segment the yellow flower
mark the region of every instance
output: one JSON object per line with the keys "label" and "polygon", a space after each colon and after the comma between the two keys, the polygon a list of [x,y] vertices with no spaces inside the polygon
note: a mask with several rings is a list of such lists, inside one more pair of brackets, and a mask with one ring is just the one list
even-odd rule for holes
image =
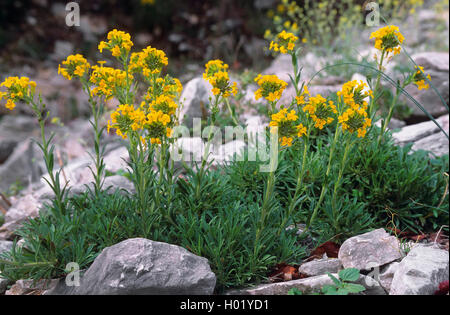
{"label": "yellow flower", "polygon": [[136,131],[142,128],[145,118],[145,114],[139,109],[135,109],[133,105],[126,104],[122,104],[118,106],[116,111],[111,114],[111,120],[108,121],[107,130],[109,134],[111,128],[116,128],[116,134],[120,136],[124,139],[128,138],[127,137],[127,133],[131,131]]}
{"label": "yellow flower", "polygon": [[337,94],[340,98],[341,97],[345,105],[357,109],[360,107],[367,108],[368,104],[366,99],[373,96],[373,92],[368,88],[367,84],[362,81],[352,80],[354,81],[349,81],[344,84],[341,91],[338,91]]}
{"label": "yellow flower", "polygon": [[[90,82],[96,86],[92,90],[92,95],[103,96],[108,99],[114,96],[118,97],[120,91],[126,87],[127,83],[127,77],[126,72],[119,69],[115,69],[110,67],[96,66],[96,65],[92,67],[93,70],[90,77]],[[133,81],[133,76],[130,74],[128,74],[128,79],[129,83]]]}
{"label": "yellow flower", "polygon": [[428,75],[425,75],[424,70],[424,68],[420,66],[415,66],[415,67],[417,70],[413,77],[414,84],[416,84],[419,90],[426,89],[424,90],[429,89],[430,86],[427,82],[427,78],[429,82],[430,80],[431,82],[431,77],[428,73]]}
{"label": "yellow flower", "polygon": [[141,52],[131,54],[129,70],[132,72],[141,72],[145,77],[149,77],[152,74],[157,74],[161,72],[163,67],[168,65],[168,58],[164,52],[150,46],[146,48]]}
{"label": "yellow flower", "polygon": [[35,92],[36,84],[34,81],[30,81],[28,77],[8,77],[0,84],[0,88],[3,87],[7,89],[4,92],[0,91],[0,101],[5,98],[6,102],[5,107],[10,110],[14,109],[16,105],[15,101],[23,101],[29,103],[33,97]]}
{"label": "yellow flower", "polygon": [[271,118],[271,122],[268,124],[271,128],[271,132],[275,132],[277,129],[279,136],[279,140],[282,146],[291,146],[293,140],[295,136],[299,137],[299,138],[306,134],[306,128],[300,123],[299,125],[297,122],[299,118],[295,110],[289,110],[286,108],[282,108],[278,113],[272,114]]}
{"label": "yellow flower", "polygon": [[203,78],[208,81],[212,77],[213,77],[215,73],[220,72],[227,72],[229,66],[222,61],[217,59],[218,60],[210,60],[205,66],[205,71],[203,74]]}
{"label": "yellow flower", "polygon": [[275,75],[258,75],[255,81],[260,87],[255,93],[255,99],[257,100],[263,97],[269,101],[274,102],[278,101],[281,97],[283,92],[288,85],[285,81],[281,80]]}
{"label": "yellow flower", "polygon": [[319,129],[323,129],[325,125],[330,124],[335,120],[332,115],[337,113],[336,107],[332,100],[328,101],[319,94],[314,97],[310,97],[309,102],[303,107],[303,111],[309,114],[309,115],[315,124],[315,127]]}
{"label": "yellow flower", "polygon": [[80,53],[75,55],[71,55],[58,66],[58,74],[60,74],[67,79],[70,80],[74,77],[82,77],[86,74],[90,67],[90,65],[84,57]]}
{"label": "yellow flower", "polygon": [[227,72],[222,71],[218,71],[208,78],[208,79],[210,83],[213,87],[212,91],[215,96],[220,95],[224,97],[225,98],[229,97],[231,94],[236,95],[237,93],[237,83],[235,82],[234,81],[231,85],[230,79]]}
{"label": "yellow flower", "polygon": [[279,53],[285,54],[289,53],[293,51],[295,47],[295,43],[297,42],[298,38],[294,34],[286,32],[284,29],[282,32],[278,34],[275,40],[270,43],[269,49]]}
{"label": "yellow flower", "polygon": [[356,132],[359,138],[365,137],[367,130],[371,125],[371,120],[368,116],[366,109],[362,108],[355,109],[353,108],[348,108],[343,114],[338,117],[338,121],[342,126],[342,130],[352,133]]}
{"label": "yellow flower", "polygon": [[404,36],[400,32],[398,27],[393,25],[389,25],[380,29],[376,31],[371,34],[370,39],[375,38],[375,48],[379,50],[389,53],[393,51],[394,55],[399,54],[401,49],[401,45],[404,40]]}
{"label": "yellow flower", "polygon": [[121,57],[126,57],[130,51],[133,45],[130,34],[114,29],[108,33],[107,37],[108,41],[101,41],[98,46],[98,50],[102,53],[104,49],[110,50],[113,56],[118,58]]}

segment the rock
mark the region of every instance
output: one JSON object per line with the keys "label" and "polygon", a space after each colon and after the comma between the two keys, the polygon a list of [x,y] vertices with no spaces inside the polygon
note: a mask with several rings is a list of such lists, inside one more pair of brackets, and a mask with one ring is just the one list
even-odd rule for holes
{"label": "rock", "polygon": [[419,245],[412,248],[408,255],[401,261],[395,274],[392,281],[390,295],[433,295],[441,282],[449,280],[449,255],[448,251],[432,247]]}
{"label": "rock", "polygon": [[423,150],[428,151],[437,156],[449,155],[449,141],[442,132],[438,133],[434,134],[419,140],[415,142],[412,148],[413,151]]}
{"label": "rock", "polygon": [[[433,85],[439,92],[448,106],[449,103],[449,53],[429,52],[412,55],[413,60],[419,65],[424,67],[424,72],[431,75],[431,81]],[[431,87],[427,90],[418,90],[416,85],[412,84],[406,88],[406,91],[420,103],[429,113],[435,117],[448,113],[446,107],[442,104],[441,100],[434,90]],[[421,110],[413,103],[402,94],[400,101],[406,102],[413,111],[412,116],[417,117],[427,117],[425,113]]]}
{"label": "rock", "polygon": [[336,273],[342,269],[342,265],[339,259],[327,258],[325,259],[319,259],[304,263],[299,267],[299,272],[308,276],[312,276],[323,275],[329,273]]}
{"label": "rock", "polygon": [[9,290],[5,292],[5,295],[40,295],[47,290],[54,287],[57,283],[58,280],[39,280],[35,284],[33,280],[18,280]]}
{"label": "rock", "polygon": [[234,160],[243,160],[243,154],[246,147],[246,145],[244,141],[240,140],[235,140],[219,146],[216,154],[213,155],[214,161],[214,162],[219,163],[226,162]]}
{"label": "rock", "polygon": [[0,295],[4,294],[7,288],[7,287],[10,283],[11,282],[7,279],[1,278],[0,276]]}
{"label": "rock", "polygon": [[7,239],[11,237],[15,230],[19,228],[24,221],[30,218],[36,218],[39,214],[39,210],[42,205],[42,203],[38,200],[31,194],[28,194],[23,197],[19,198],[11,207],[7,212],[5,216],[5,222],[0,228],[0,238]]}
{"label": "rock", "polygon": [[0,141],[0,164],[4,163],[9,157],[13,152],[15,147],[16,147],[17,143],[16,141],[9,139],[8,140]]}
{"label": "rock", "polygon": [[12,153],[4,163],[0,167],[0,191],[6,192],[10,189],[11,185],[23,185],[29,182],[37,181],[39,177],[43,172],[41,165],[35,161],[40,160],[39,150],[35,144],[30,140],[25,140],[25,141],[17,145],[14,149]]}
{"label": "rock", "polygon": [[210,102],[210,98],[214,97],[211,91],[212,86],[201,77],[197,77],[188,82],[185,86],[182,93],[180,99],[182,103],[182,107],[180,111],[180,124],[183,124],[189,128],[192,128],[193,124],[192,118],[201,118],[208,114],[208,110],[207,107]]}
{"label": "rock", "polygon": [[[414,143],[412,150],[415,151],[423,149],[431,152],[438,156],[449,153],[449,144],[448,140],[442,132],[433,121],[428,121],[417,124],[406,126],[398,132],[393,133],[393,137],[396,143],[400,145],[405,145],[409,143]],[[449,134],[449,118],[447,114],[436,119],[437,123]]]}
{"label": "rock", "polygon": [[383,267],[380,272],[379,278],[379,282],[382,287],[388,292],[390,292],[391,288],[391,284],[395,273],[398,268],[399,264],[398,262],[395,262]]}
{"label": "rock", "polygon": [[4,252],[10,251],[12,248],[13,242],[10,241],[0,240],[0,255]]}
{"label": "rock", "polygon": [[279,79],[280,79],[290,84],[290,81],[289,74],[292,75],[293,73],[293,68],[291,58],[291,56],[286,54],[281,54],[275,58],[272,62],[270,66],[270,67],[263,71],[263,75],[277,75]]}
{"label": "rock", "polygon": [[340,248],[338,256],[344,268],[356,268],[360,270],[367,270],[387,264],[402,258],[402,254],[399,245],[398,241],[395,236],[391,236],[383,229],[379,229],[347,239]]}
{"label": "rock", "polygon": [[[278,283],[265,284],[250,288],[230,291],[226,294],[233,295],[287,295],[290,289],[295,288],[307,294],[321,292],[322,287],[326,285],[332,285],[334,284],[331,278],[327,275],[321,275],[308,278]],[[367,276],[361,275],[358,281],[354,282],[365,286],[366,290],[359,295],[386,295],[386,293],[376,280]],[[337,273],[332,275],[338,277]]]}
{"label": "rock", "polygon": [[176,140],[176,144],[172,147],[171,156],[176,162],[183,161],[189,162],[194,161],[201,161],[202,159],[205,148],[205,145],[201,137],[182,137]]}
{"label": "rock", "polygon": [[51,295],[68,294],[83,295],[87,294],[100,295],[121,295],[136,294],[143,295],[147,294],[160,295],[183,294],[195,295],[202,294],[212,294],[214,290],[216,279],[210,268],[207,259],[197,256],[178,246],[139,238],[127,240],[104,249],[81,278],[81,283],[79,287],[67,287],[64,281],[60,281],[57,287],[46,293]]}
{"label": "rock", "polygon": [[127,170],[128,166],[127,162],[129,162],[129,154],[127,148],[123,146],[116,149],[112,151],[105,155],[104,160],[104,162],[106,166],[106,170],[112,173],[115,173],[121,170]]}

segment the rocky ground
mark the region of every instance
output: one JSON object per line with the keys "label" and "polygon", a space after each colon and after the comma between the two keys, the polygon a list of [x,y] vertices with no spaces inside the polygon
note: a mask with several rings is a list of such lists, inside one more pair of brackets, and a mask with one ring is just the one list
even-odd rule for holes
{"label": "rocky ground", "polygon": [[[342,245],[336,258],[322,257],[302,264],[298,270],[306,278],[285,282],[264,284],[257,287],[230,292],[240,294],[285,294],[294,287],[306,292],[313,291],[332,281],[325,273],[337,273],[341,268],[355,267],[363,271],[359,282],[366,287],[365,294],[435,294],[441,283],[449,280],[449,266],[448,251],[435,242],[411,244],[412,248],[407,256],[396,238],[381,229],[349,239]],[[131,239],[105,249],[86,272],[81,286],[74,289],[65,287],[63,282],[52,281],[53,288],[49,290],[46,282],[34,284],[27,280],[20,280],[6,291],[8,282],[0,277],[0,293],[13,294],[106,294],[110,293],[141,294],[163,293],[168,294],[213,294],[215,277],[205,259],[196,256],[177,246],[140,239]],[[0,120],[0,212],[4,217],[4,224],[0,226],[0,252],[10,249],[13,232],[28,218],[38,216],[40,205],[51,197],[51,192],[41,178],[45,173],[40,151],[31,139],[39,136],[37,123],[26,110],[16,114],[6,113],[6,109],[1,109],[0,114],[6,114]],[[81,192],[93,179],[88,167],[92,164],[86,149],[92,148],[93,138],[87,118],[70,119],[76,110],[76,116],[86,117],[89,113],[86,98],[79,87],[57,75],[56,68],[43,68],[37,70],[15,69],[25,75],[31,73],[54,116],[62,117],[65,125],[49,125],[49,131],[55,132],[57,145],[56,156],[73,194]],[[413,59],[431,74],[433,84],[449,104],[449,53],[430,50],[423,39],[436,39],[432,26],[441,16],[429,11],[422,11],[417,18],[421,28],[414,31],[406,27],[413,41],[408,44]],[[413,104],[406,102],[412,113],[406,121],[394,119],[389,126],[398,145],[413,144],[413,150],[427,150],[433,155],[440,156],[449,153],[449,142],[435,124]],[[107,177],[104,185],[133,190],[132,184],[124,177],[114,174],[126,168],[127,151],[116,136],[104,134],[103,141],[106,145],[105,161],[107,170],[112,176]],[[198,75],[184,83],[182,117],[188,127],[193,118],[204,116],[204,104],[209,102],[210,86]],[[237,104],[241,114],[241,121],[252,134],[264,129],[266,119],[258,114],[253,96],[256,86],[251,84],[245,87],[241,101]],[[432,90],[419,93],[415,88],[410,91],[436,119],[445,131],[449,133],[449,119],[447,110]],[[312,79],[310,90],[312,94],[336,92],[348,78],[328,75]],[[245,147],[246,143],[237,140],[226,143],[220,142],[213,147],[213,157],[217,164],[225,161]],[[325,65],[325,61],[310,52],[302,57],[304,79],[308,81],[316,71]],[[263,74],[275,74],[289,82],[285,74],[292,72],[290,59],[280,55]],[[199,137],[178,139],[177,145],[187,154],[203,155],[204,141]],[[360,47],[361,55],[369,56],[374,52],[367,41]],[[294,93],[294,88],[289,85],[282,98],[289,99]],[[170,266],[167,277],[159,274],[161,266]],[[64,45],[60,44],[54,54],[62,58]],[[394,74],[394,60],[389,69]],[[354,73],[352,78],[361,78],[360,74]],[[444,34],[448,32],[448,20]]]}

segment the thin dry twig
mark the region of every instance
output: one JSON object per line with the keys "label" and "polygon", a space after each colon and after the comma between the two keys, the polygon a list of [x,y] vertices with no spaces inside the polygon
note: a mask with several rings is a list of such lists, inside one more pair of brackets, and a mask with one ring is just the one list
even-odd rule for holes
{"label": "thin dry twig", "polygon": [[0,192],[0,199],[1,199],[6,203],[8,207],[11,207],[12,204],[9,200],[4,194]]}
{"label": "thin dry twig", "polygon": [[63,175],[65,182],[68,183],[68,182],[64,169],[64,165],[61,157],[60,150],[57,149],[56,152],[59,165],[61,169],[61,171]]}

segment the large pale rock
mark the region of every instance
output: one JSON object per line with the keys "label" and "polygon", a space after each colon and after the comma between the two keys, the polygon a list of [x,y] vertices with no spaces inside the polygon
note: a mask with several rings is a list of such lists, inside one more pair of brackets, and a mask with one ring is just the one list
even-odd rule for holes
{"label": "large pale rock", "polygon": [[381,266],[392,262],[398,259],[402,258],[402,256],[398,241],[395,236],[391,236],[383,229],[379,229],[347,239],[342,245],[339,251],[338,256],[344,267],[345,268],[356,268],[360,270],[369,270],[372,268]]}
{"label": "large pale rock", "polygon": [[140,238],[135,238],[124,241],[103,250],[86,272],[81,278],[81,283],[79,287],[67,287],[62,279],[55,289],[49,291],[48,294],[103,295],[111,294],[116,295],[141,294],[158,295],[185,294],[193,295],[204,294],[213,294],[216,278],[209,265],[207,259],[197,256],[178,246],[162,243]]}
{"label": "large pale rock", "polygon": [[[432,121],[427,121],[420,123],[416,124],[407,126],[403,128],[398,132],[396,132],[392,135],[396,143],[396,144],[403,145],[417,141],[426,137],[440,132],[440,130],[436,124]],[[448,132],[449,122],[448,115],[444,115],[436,119],[437,123],[442,126],[445,131]]]}
{"label": "large pale rock", "polygon": [[123,146],[116,149],[108,153],[104,158],[104,162],[108,171],[114,173],[118,172],[120,170],[125,170],[129,167],[128,166],[127,162],[129,162],[129,154],[127,148]]}
{"label": "large pale rock", "polygon": [[342,269],[342,265],[339,259],[331,258],[327,258],[323,259],[314,260],[303,264],[299,267],[299,272],[308,276],[312,276],[323,275],[329,273],[336,273]]}
{"label": "large pale rock", "polygon": [[379,282],[382,287],[388,292],[390,292],[391,288],[391,286],[394,275],[398,268],[399,264],[398,262],[394,262],[384,267],[383,267],[379,275]]}
{"label": "large pale rock", "polygon": [[[260,285],[252,288],[231,291],[227,294],[234,295],[287,295],[290,289],[296,288],[307,294],[321,292],[322,287],[326,285],[332,285],[334,284],[331,278],[327,275],[321,275],[308,278],[284,282]],[[362,275],[355,283],[363,285],[367,290],[359,294],[361,295],[386,295],[386,293],[375,279]],[[332,275],[338,277],[337,273]]]}
{"label": "large pale rock", "polygon": [[444,281],[449,280],[449,255],[448,251],[436,248],[418,245],[412,248],[408,255],[401,261],[395,274],[392,281],[390,295],[433,295],[438,289],[439,284]]}
{"label": "large pale rock", "polygon": [[192,128],[193,124],[193,118],[201,118],[208,114],[207,106],[210,102],[210,98],[213,98],[213,95],[211,91],[212,86],[201,77],[197,77],[188,82],[184,87],[182,94],[180,98],[182,105],[179,118],[180,118],[180,123],[188,127],[188,128]]}
{"label": "large pale rock", "polygon": [[[409,143],[413,143],[412,151],[423,150],[429,151],[438,156],[441,156],[449,153],[449,142],[447,138],[433,121],[427,121],[421,123],[407,126],[403,128],[398,132],[393,133],[393,137],[395,142],[400,145],[405,145]],[[449,117],[447,114],[436,119],[437,123],[449,134]]]}
{"label": "large pale rock", "polygon": [[432,153],[437,156],[442,156],[449,153],[449,141],[442,132],[434,134],[419,140],[415,142],[412,148],[413,151],[423,150],[428,151]]}
{"label": "large pale rock", "polygon": [[18,199],[7,212],[5,216],[5,222],[0,228],[0,238],[4,238],[6,239],[11,237],[14,231],[20,227],[22,223],[30,218],[36,218],[39,214],[39,210],[42,205],[42,203],[38,200],[31,194],[29,194]]}
{"label": "large pale rock", "polygon": [[[433,85],[439,92],[447,104],[449,103],[449,53],[431,52],[424,52],[412,56],[412,58],[419,66],[423,66],[425,73],[431,75],[431,81]],[[416,85],[410,85],[405,89],[413,97],[434,117],[448,113],[446,108],[437,94],[431,87],[427,90],[418,90]],[[408,99],[402,95],[401,98],[413,111],[413,115],[419,117],[426,117],[424,112]]]}

